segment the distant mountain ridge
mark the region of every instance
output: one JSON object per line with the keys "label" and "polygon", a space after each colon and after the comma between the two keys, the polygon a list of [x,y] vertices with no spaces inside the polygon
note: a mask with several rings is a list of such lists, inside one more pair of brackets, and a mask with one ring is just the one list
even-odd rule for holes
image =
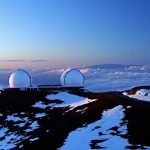
{"label": "distant mountain ridge", "polygon": [[111,69],[115,69],[128,67],[128,65],[116,64],[101,64],[97,65],[87,66],[90,68],[94,68],[92,69],[97,68]]}
{"label": "distant mountain ridge", "polygon": [[88,68],[97,69],[97,68],[108,69],[122,69],[132,67],[136,67],[134,68],[138,67],[136,68],[143,67],[144,66],[145,68],[145,65],[141,65],[135,64],[136,65],[132,64],[130,65],[116,64],[99,64],[97,65],[92,65],[88,66]]}

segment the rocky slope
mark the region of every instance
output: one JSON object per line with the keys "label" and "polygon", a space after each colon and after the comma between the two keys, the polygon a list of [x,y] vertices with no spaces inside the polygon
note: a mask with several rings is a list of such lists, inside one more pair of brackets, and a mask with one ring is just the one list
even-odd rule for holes
{"label": "rocky slope", "polygon": [[[21,91],[9,89],[2,90],[0,96],[0,149],[39,149],[49,149],[53,150],[58,149],[74,150],[79,149],[100,149],[104,148],[111,149],[139,149],[150,148],[150,120],[149,122],[150,114],[150,102],[140,101],[123,94],[123,92],[115,92],[93,93],[81,88],[58,88],[51,88],[35,91]],[[125,92],[131,93],[135,92],[135,89]],[[137,89],[144,87],[138,87]]]}

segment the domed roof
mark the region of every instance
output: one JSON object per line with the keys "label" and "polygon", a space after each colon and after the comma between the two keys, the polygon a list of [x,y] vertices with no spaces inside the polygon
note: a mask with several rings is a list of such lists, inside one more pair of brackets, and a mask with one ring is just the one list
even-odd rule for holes
{"label": "domed roof", "polygon": [[80,70],[76,69],[67,69],[67,70],[63,72],[60,79],[61,79],[61,85],[74,86],[83,86],[84,82],[84,77],[82,73],[81,74]]}
{"label": "domed roof", "polygon": [[31,85],[31,77],[28,72],[24,71],[26,70],[19,69],[17,70],[13,73],[10,75],[9,80],[9,84],[10,88],[17,88],[30,87]]}

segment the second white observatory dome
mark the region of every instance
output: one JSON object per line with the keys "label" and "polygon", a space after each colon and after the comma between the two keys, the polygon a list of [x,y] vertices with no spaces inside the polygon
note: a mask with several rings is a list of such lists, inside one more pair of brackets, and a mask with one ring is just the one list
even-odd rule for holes
{"label": "second white observatory dome", "polygon": [[79,87],[84,85],[84,77],[82,73],[81,74],[80,70],[76,69],[67,69],[67,70],[63,72],[60,79],[61,79],[61,85],[68,86],[75,86]]}
{"label": "second white observatory dome", "polygon": [[19,69],[17,70],[13,73],[10,75],[9,80],[9,84],[10,88],[26,88],[31,86],[31,75],[30,77],[29,73],[22,69]]}

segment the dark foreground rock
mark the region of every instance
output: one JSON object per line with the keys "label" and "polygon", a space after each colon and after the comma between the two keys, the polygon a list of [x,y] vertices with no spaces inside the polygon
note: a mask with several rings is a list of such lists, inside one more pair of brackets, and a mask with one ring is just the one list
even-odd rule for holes
{"label": "dark foreground rock", "polygon": [[[111,136],[116,136],[126,140],[127,142],[125,149],[142,149],[146,148],[150,146],[150,103],[136,100],[123,95],[122,92],[116,92],[94,93],[83,89],[73,88],[61,88],[55,89],[54,88],[50,89],[37,91],[29,91],[7,90],[1,91],[0,100],[0,149],[25,149],[30,150],[37,149],[54,150],[62,147],[65,141],[71,132],[79,128],[85,128],[89,125],[99,120],[103,119],[104,110],[105,111],[112,109],[118,106],[122,106],[124,115],[119,126],[114,126],[108,130]],[[55,95],[60,92],[68,93],[75,96],[82,97],[89,100],[85,103],[75,103],[75,105],[69,104],[63,104],[64,100],[60,98],[51,100],[47,98],[47,95]],[[103,142],[107,142],[107,138],[102,141],[101,137],[106,135],[100,130],[102,128],[101,124],[93,129],[97,131],[98,137],[90,141],[90,143],[87,143],[91,149],[111,148],[111,145],[103,146]],[[119,129],[122,126],[126,126],[125,133],[121,133]],[[72,149],[76,149],[73,146]],[[135,89],[131,90],[134,91]]]}

